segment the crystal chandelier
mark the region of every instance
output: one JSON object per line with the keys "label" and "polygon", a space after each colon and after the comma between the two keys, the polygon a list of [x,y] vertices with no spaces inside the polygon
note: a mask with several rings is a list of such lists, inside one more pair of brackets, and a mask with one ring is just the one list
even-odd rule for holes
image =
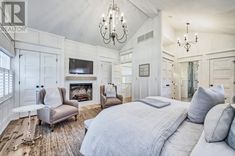
{"label": "crystal chandelier", "polygon": [[179,46],[180,47],[184,47],[185,48],[188,53],[190,48],[191,48],[192,44],[196,44],[198,41],[198,36],[196,32],[195,35],[195,40],[194,41],[190,41],[189,38],[189,27],[190,23],[186,23],[186,34],[184,36],[184,41],[182,44],[179,38],[177,39],[178,41],[177,42]]}
{"label": "crystal chandelier", "polygon": [[105,14],[102,15],[102,20],[99,25],[101,35],[105,44],[109,44],[112,40],[114,46],[116,42],[122,43],[126,42],[127,38],[127,25],[125,19],[124,21],[124,16],[123,12],[120,16],[120,10],[117,5],[117,4],[114,3],[114,0],[113,0],[112,4],[109,7],[107,15],[105,17]]}

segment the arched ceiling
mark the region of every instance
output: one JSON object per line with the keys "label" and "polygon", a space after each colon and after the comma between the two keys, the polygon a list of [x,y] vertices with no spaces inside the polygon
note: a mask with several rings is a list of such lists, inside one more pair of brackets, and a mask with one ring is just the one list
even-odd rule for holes
{"label": "arched ceiling", "polygon": [[[146,20],[149,17],[154,17],[157,13],[158,8],[163,11],[164,15],[175,30],[185,30],[185,22],[191,22],[191,28],[195,31],[209,32],[226,33],[235,35],[235,0],[116,0],[116,2],[124,14],[127,20],[129,34],[129,38],[133,35]],[[30,27],[64,36],[69,39],[94,45],[107,46],[107,45],[103,44],[102,39],[100,35],[98,26],[101,19],[102,13],[106,13],[109,5],[112,1],[108,0],[28,0],[28,23]],[[123,45],[118,44],[116,46],[110,45],[107,47],[120,49]]]}
{"label": "arched ceiling", "polygon": [[[107,13],[109,6],[111,2],[110,0],[28,0],[28,23],[30,27],[64,36],[69,39],[94,45],[97,45],[120,49],[123,46],[120,44],[116,44],[116,46],[110,45],[105,45],[102,40],[102,38],[99,33],[99,22],[101,21],[103,13]],[[117,3],[121,11],[123,12],[127,22],[128,28],[128,37],[132,36],[143,23],[147,19],[146,15],[145,15],[129,2],[125,0],[118,0]]]}

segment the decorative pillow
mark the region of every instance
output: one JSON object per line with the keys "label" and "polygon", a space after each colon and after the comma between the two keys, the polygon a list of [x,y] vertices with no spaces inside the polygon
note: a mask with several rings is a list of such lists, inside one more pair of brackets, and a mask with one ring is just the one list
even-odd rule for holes
{"label": "decorative pillow", "polygon": [[62,100],[61,94],[58,88],[47,88],[46,90],[45,88],[46,94],[44,100],[44,104],[50,106],[50,107],[55,108],[61,105],[62,105],[63,101]]}
{"label": "decorative pillow", "polygon": [[116,90],[114,85],[106,85],[105,88],[105,93],[107,98],[112,98],[116,97],[116,93],[117,95]]}
{"label": "decorative pillow", "polygon": [[208,143],[215,142],[223,141],[227,136],[232,122],[234,117],[234,108],[229,104],[219,104],[212,108],[208,113],[205,119],[204,128],[205,134],[205,138]]}
{"label": "decorative pillow", "polygon": [[231,126],[229,131],[228,136],[226,140],[226,142],[229,146],[235,150],[235,118],[234,118]]}
{"label": "decorative pillow", "polygon": [[197,123],[203,123],[207,113],[212,107],[218,104],[224,103],[224,89],[222,85],[220,85],[207,89],[203,89],[205,88],[199,87],[198,89],[195,93],[192,99],[191,103],[189,107],[188,113],[188,117],[192,122]]}

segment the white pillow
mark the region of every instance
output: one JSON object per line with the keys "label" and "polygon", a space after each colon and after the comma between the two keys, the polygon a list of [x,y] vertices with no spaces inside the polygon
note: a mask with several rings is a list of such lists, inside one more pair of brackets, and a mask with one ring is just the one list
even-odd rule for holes
{"label": "white pillow", "polygon": [[220,104],[215,106],[208,112],[208,113],[205,119],[204,128],[205,134],[205,138],[208,143],[215,142],[223,141],[227,136],[232,122],[234,117],[234,108],[229,104]]}
{"label": "white pillow", "polygon": [[46,88],[45,90],[46,94],[44,100],[44,104],[49,106],[50,107],[55,108],[63,104],[63,103],[62,99],[61,94],[58,88]]}
{"label": "white pillow", "polygon": [[200,86],[193,96],[191,103],[189,107],[188,113],[188,117],[192,122],[197,123],[203,123],[207,113],[215,105],[224,103],[224,89],[222,85],[217,85],[219,86],[212,87],[208,89],[205,89],[201,87]]}
{"label": "white pillow", "polygon": [[116,93],[117,95],[115,87],[112,85],[106,85],[105,88],[105,93],[107,98],[112,98],[116,97]]}

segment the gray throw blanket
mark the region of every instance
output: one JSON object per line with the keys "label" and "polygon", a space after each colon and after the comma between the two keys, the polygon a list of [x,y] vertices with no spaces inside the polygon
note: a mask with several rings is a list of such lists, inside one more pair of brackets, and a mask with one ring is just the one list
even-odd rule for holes
{"label": "gray throw blanket", "polygon": [[168,102],[157,99],[149,98],[143,98],[145,99],[140,99],[135,101],[141,102],[146,104],[157,108],[161,108],[167,106],[171,104],[171,103],[169,100]]}
{"label": "gray throw blanket", "polygon": [[159,156],[164,143],[177,129],[187,116],[187,108],[182,105],[176,104],[172,102],[170,106],[159,109],[156,109],[140,102],[134,102],[130,103],[112,107],[104,110],[95,118],[90,126],[88,131],[83,141],[80,151],[83,155],[88,156]]}

